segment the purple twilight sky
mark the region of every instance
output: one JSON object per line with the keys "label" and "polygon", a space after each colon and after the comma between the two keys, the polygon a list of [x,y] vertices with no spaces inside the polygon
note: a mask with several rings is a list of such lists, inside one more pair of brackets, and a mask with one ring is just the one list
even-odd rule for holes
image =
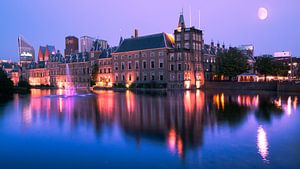
{"label": "purple twilight sky", "polygon": [[[300,4],[299,0],[187,0],[75,0],[1,0],[0,5],[1,5],[0,16],[1,21],[0,42],[0,59],[9,59],[17,61],[17,36],[20,34],[35,47],[37,53],[39,45],[55,45],[61,52],[64,48],[64,38],[68,35],[74,35],[78,37],[86,35],[108,40],[109,44],[114,45],[118,44],[120,36],[129,37],[132,35],[135,28],[139,29],[139,34],[144,35],[161,32],[173,33],[178,21],[179,15],[183,7],[187,27],[190,25],[190,6],[192,15],[192,25],[198,27],[198,11],[201,10],[201,28],[204,32],[205,43],[210,43],[211,40],[233,46],[245,44],[255,44],[255,55],[266,54],[284,50],[292,51],[294,56],[300,56],[300,49],[299,45],[300,35],[300,12],[299,10]],[[268,9],[269,15],[266,20],[259,20],[257,13],[259,7],[264,7]]]}

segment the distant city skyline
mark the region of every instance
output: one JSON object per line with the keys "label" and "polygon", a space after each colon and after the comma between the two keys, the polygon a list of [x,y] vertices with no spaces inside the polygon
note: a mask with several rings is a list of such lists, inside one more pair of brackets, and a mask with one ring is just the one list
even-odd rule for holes
{"label": "distant city skyline", "polygon": [[[190,26],[190,19],[193,26],[198,27],[199,23],[199,9],[200,11],[200,26],[204,33],[204,37],[205,43],[210,43],[211,41],[223,43],[227,46],[237,46],[247,44],[253,44],[255,47],[255,55],[268,54],[272,54],[278,51],[291,51],[294,56],[300,56],[300,50],[297,39],[300,39],[300,23],[296,22],[300,16],[300,12],[296,12],[299,5],[298,0],[289,0],[289,2],[277,0],[254,0],[245,2],[238,0],[230,0],[222,2],[215,0],[166,0],[162,2],[157,0],[149,1],[143,1],[129,0],[125,1],[117,0],[105,0],[101,1],[93,0],[54,0],[50,1],[30,0],[12,0],[8,1],[1,1],[0,4],[3,8],[0,12],[0,18],[2,22],[0,44],[0,59],[4,59],[18,61],[18,45],[17,41],[18,35],[23,35],[34,48],[37,54],[39,46],[47,44],[54,46],[63,53],[65,46],[65,37],[71,35],[78,37],[85,36],[89,36],[107,40],[110,45],[114,46],[119,43],[120,36],[127,38],[133,35],[134,29],[138,29],[141,35],[164,32],[173,33],[178,19],[178,14],[183,10],[187,26]],[[268,9],[268,17],[264,20],[260,20],[258,16],[258,9],[262,7]]]}

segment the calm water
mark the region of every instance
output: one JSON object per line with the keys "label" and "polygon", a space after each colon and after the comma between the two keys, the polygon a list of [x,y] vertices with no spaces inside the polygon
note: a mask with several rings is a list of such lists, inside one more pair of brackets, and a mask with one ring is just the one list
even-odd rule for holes
{"label": "calm water", "polygon": [[16,95],[13,100],[0,104],[0,168],[84,168],[88,169],[97,168],[125,168],[129,169],[138,168],[156,169],[197,168],[247,168],[251,169],[268,168],[280,168],[295,169],[300,167],[300,96],[295,95],[271,93],[241,93],[192,91],[180,92],[172,92],[158,95],[150,94],[138,94],[131,92],[117,93],[110,91],[101,91],[94,95],[88,94],[81,94],[71,97],[62,97],[63,91],[33,90],[30,96]]}

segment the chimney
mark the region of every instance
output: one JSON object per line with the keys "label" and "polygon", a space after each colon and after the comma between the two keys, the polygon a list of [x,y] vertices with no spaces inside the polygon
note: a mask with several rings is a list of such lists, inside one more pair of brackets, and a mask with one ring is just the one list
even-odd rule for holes
{"label": "chimney", "polygon": [[138,29],[135,29],[134,32],[134,37],[137,38],[138,36]]}

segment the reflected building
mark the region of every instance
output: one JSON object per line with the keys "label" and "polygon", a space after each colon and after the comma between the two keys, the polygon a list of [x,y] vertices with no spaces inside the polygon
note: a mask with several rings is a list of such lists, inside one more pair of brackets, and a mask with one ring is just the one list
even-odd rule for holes
{"label": "reflected building", "polygon": [[20,36],[18,38],[18,51],[20,59],[20,63],[22,67],[26,67],[30,64],[35,61],[35,51],[32,45],[25,40],[24,37]]}
{"label": "reflected building", "polygon": [[[41,97],[52,95],[62,95],[63,90],[32,90],[32,96],[19,104],[23,114],[22,118],[25,126],[32,123],[57,122],[69,126],[71,130],[81,127],[92,127],[98,136],[103,128],[111,128],[118,125],[123,133],[135,139],[138,146],[144,140],[155,140],[165,144],[165,146],[171,153],[183,158],[187,151],[201,148],[204,138],[205,127],[213,128],[218,125],[228,125],[231,127],[236,127],[253,111],[250,109],[257,109],[255,100],[258,98],[256,95],[229,95],[225,93],[205,93],[202,91],[171,92],[164,95],[153,95],[130,92],[120,93],[109,91],[97,91],[97,95],[93,96],[62,98],[64,97]],[[259,153],[263,159],[267,159],[268,153],[268,147],[266,131],[261,126],[257,131],[257,145]],[[288,104],[288,98],[284,98],[283,102]],[[259,101],[264,100],[264,97],[259,96]],[[250,101],[254,99],[252,106]],[[272,102],[272,98],[267,101]]]}

